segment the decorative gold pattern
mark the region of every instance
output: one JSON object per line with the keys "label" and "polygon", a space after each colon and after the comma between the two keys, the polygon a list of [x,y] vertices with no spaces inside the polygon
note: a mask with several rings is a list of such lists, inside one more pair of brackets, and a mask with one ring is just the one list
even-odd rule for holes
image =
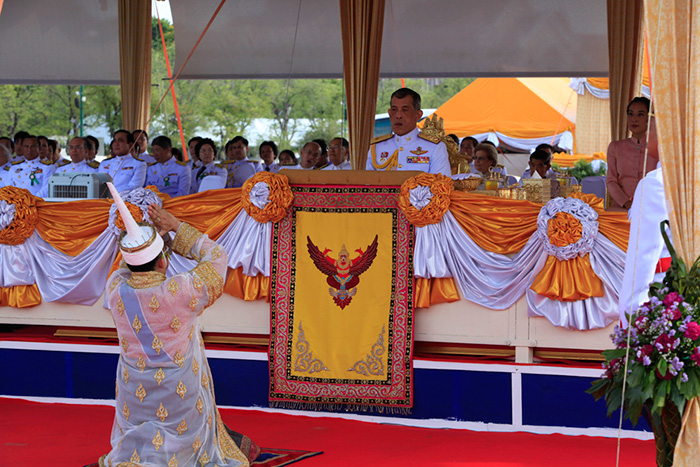
{"label": "decorative gold pattern", "polygon": [[200,415],[202,414],[203,410],[203,402],[200,395],[196,403],[196,409],[199,411]]}
{"label": "decorative gold pattern", "polygon": [[117,303],[117,309],[119,313],[120,317],[122,315],[125,309],[122,299],[119,296]]}
{"label": "decorative gold pattern", "polygon": [[121,339],[121,344],[124,350],[124,352],[127,352],[128,350],[129,345],[127,339],[122,334]]}
{"label": "decorative gold pattern", "polygon": [[110,285],[110,292],[112,292],[120,282],[120,278],[118,277],[114,279]]}
{"label": "decorative gold pattern", "polygon": [[132,326],[136,333],[138,334],[142,328],[142,325],[139,319],[138,320],[138,316],[135,316],[133,322],[132,321]]}
{"label": "decorative gold pattern", "polygon": [[119,380],[115,379],[115,398],[117,398],[119,394],[119,388],[118,381]]}
{"label": "decorative gold pattern", "polygon": [[201,381],[202,386],[206,388],[207,386],[208,388],[209,380],[208,375],[203,370],[203,373]]}
{"label": "decorative gold pattern", "polygon": [[124,383],[128,383],[129,378],[129,374],[128,369],[125,365],[124,367],[123,371],[123,375],[122,373]]}
{"label": "decorative gold pattern", "polygon": [[185,359],[181,352],[178,350],[175,355],[173,361],[181,368],[183,368]]}
{"label": "decorative gold pattern", "polygon": [[156,352],[159,355],[163,347],[163,345],[160,339],[156,336],[154,336],[152,347]]}
{"label": "decorative gold pattern", "polygon": [[181,327],[181,323],[177,316],[174,316],[173,320],[171,322],[170,326],[173,330],[174,332],[178,332],[179,328]]}
{"label": "decorative gold pattern", "polygon": [[207,423],[209,427],[210,429],[212,425],[212,418],[211,413],[209,413]]}
{"label": "decorative gold pattern", "polygon": [[200,254],[200,258],[205,256],[207,254],[207,250],[203,248],[200,251],[199,256]]}
{"label": "decorative gold pattern", "polygon": [[194,325],[192,325],[192,326],[189,333],[188,339],[191,341],[193,336],[194,329]]}
{"label": "decorative gold pattern", "polygon": [[192,311],[195,311],[196,307],[198,303],[197,299],[193,297],[190,301],[189,306]]}
{"label": "decorative gold pattern", "polygon": [[165,274],[155,271],[147,271],[143,272],[133,272],[127,282],[132,288],[137,289],[144,289],[148,288],[155,287],[161,284],[166,278]]}
{"label": "decorative gold pattern", "polygon": [[154,314],[158,309],[160,305],[155,295],[156,294],[154,294],[151,299],[149,305],[149,306]]}
{"label": "decorative gold pattern", "polygon": [[177,387],[176,392],[179,396],[180,394],[181,399],[185,399],[184,398],[187,392],[187,389],[184,383],[180,380]]}
{"label": "decorative gold pattern", "polygon": [[199,461],[202,467],[204,467],[209,461],[210,460],[206,451],[205,449],[204,452]]}
{"label": "decorative gold pattern", "polygon": [[193,448],[193,450],[196,454],[197,450],[201,447],[201,442],[199,438],[199,436],[197,436],[195,441],[192,446]]}
{"label": "decorative gold pattern", "polygon": [[124,416],[125,420],[129,421],[128,420],[130,415],[130,411],[128,407],[126,402],[125,402],[123,407],[122,412]]}
{"label": "decorative gold pattern", "polygon": [[189,254],[192,247],[195,243],[202,235],[202,234],[193,227],[183,222],[177,231],[173,243],[173,251],[181,255],[190,258]]}
{"label": "decorative gold pattern", "polygon": [[158,430],[156,436],[153,438],[152,442],[154,446],[156,451],[158,451],[161,446],[163,445],[163,439],[161,435],[160,430]]}
{"label": "decorative gold pattern", "polygon": [[140,457],[135,449],[132,455],[131,456],[130,461],[134,463],[139,463],[141,462]]}
{"label": "decorative gold pattern", "polygon": [[193,284],[197,292],[201,292],[202,288],[204,284],[202,280],[198,277],[195,276],[193,282]]}
{"label": "decorative gold pattern", "polygon": [[181,435],[186,431],[188,427],[186,422],[184,418],[183,418],[182,422],[179,424],[176,430],[178,433],[178,435]]}
{"label": "decorative gold pattern", "polygon": [[295,347],[297,351],[297,356],[294,362],[294,370],[300,372],[312,374],[313,373],[323,371],[330,371],[321,360],[314,358],[313,353],[311,352],[309,343],[305,340],[305,335],[301,321],[298,328],[299,330]]}
{"label": "decorative gold pattern", "polygon": [[216,414],[217,428],[220,434],[218,442],[218,445],[226,458],[234,459],[239,461],[245,466],[248,462],[247,458],[230,437],[222,420],[217,410]]}
{"label": "decorative gold pattern", "polygon": [[142,373],[146,366],[146,364],[145,360],[142,355],[139,355],[137,359],[137,361],[136,365],[140,370]]}
{"label": "decorative gold pattern", "polygon": [[354,363],[352,367],[347,371],[353,371],[366,376],[379,376],[384,375],[384,368],[382,358],[386,351],[384,340],[385,327],[383,326],[380,334],[376,342],[372,345],[370,354],[367,355],[365,360],[360,360]]}
{"label": "decorative gold pattern", "polygon": [[197,376],[198,375],[199,365],[196,359],[196,358],[193,359],[192,370],[195,376]]}
{"label": "decorative gold pattern", "polygon": [[175,296],[179,290],[179,286],[175,279],[171,279],[168,285],[167,290],[170,291],[173,296]]}
{"label": "decorative gold pattern", "polygon": [[224,281],[222,277],[210,261],[205,261],[198,264],[192,271],[197,276],[201,277],[207,287],[208,297],[208,302],[207,306],[209,306],[223,294]]}
{"label": "decorative gold pattern", "polygon": [[165,373],[162,368],[159,368],[154,375],[154,379],[156,379],[158,383],[159,386],[163,380],[164,380],[166,376]]}
{"label": "decorative gold pattern", "polygon": [[214,260],[218,259],[221,255],[221,250],[217,245],[212,252],[212,259]]}
{"label": "decorative gold pattern", "polygon": [[165,422],[165,420],[168,416],[168,411],[166,410],[161,402],[159,407],[156,413],[157,417],[161,419],[161,422]]}
{"label": "decorative gold pattern", "polygon": [[175,453],[168,463],[168,467],[178,467],[178,464]]}
{"label": "decorative gold pattern", "polygon": [[139,399],[142,404],[143,400],[146,396],[147,395],[145,390],[142,384],[139,384],[139,386],[135,394]]}

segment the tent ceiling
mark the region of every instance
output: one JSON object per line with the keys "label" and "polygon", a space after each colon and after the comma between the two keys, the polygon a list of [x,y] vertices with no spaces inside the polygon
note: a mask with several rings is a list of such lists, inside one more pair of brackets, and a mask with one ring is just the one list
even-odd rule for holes
{"label": "tent ceiling", "polygon": [[0,84],[20,83],[33,84],[109,84],[118,85],[120,81],[119,68],[118,23],[117,0],[68,0],[18,1],[5,1],[0,16]]}
{"label": "tent ceiling", "polygon": [[[386,0],[386,6],[381,73],[382,77],[519,76],[604,76],[608,75],[606,0],[455,0]],[[338,0],[228,0],[185,69],[181,78],[338,78],[342,76],[342,50]],[[119,62],[117,0],[45,0],[5,2],[0,17],[0,83],[69,84],[119,84]],[[221,0],[193,1],[172,1],[171,7],[175,24],[178,70]]]}
{"label": "tent ceiling", "polygon": [[[608,76],[606,0],[571,1],[567,0],[391,0],[386,0],[386,7],[381,68],[381,77],[536,76]],[[342,78],[342,46],[338,0],[227,0],[180,77],[189,79],[258,78]],[[176,34],[178,70],[218,5],[220,0],[200,0],[196,2],[171,2]]]}

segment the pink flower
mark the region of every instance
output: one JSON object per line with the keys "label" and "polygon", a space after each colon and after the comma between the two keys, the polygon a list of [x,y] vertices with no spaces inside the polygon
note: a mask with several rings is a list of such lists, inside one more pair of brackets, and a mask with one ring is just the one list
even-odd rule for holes
{"label": "pink flower", "polygon": [[647,357],[651,356],[654,351],[654,346],[650,344],[646,344],[637,350],[637,361],[641,362],[645,361],[644,360],[645,355]]}
{"label": "pink flower", "polygon": [[670,307],[667,311],[670,319],[673,320],[677,320],[681,319],[682,315],[680,311],[676,308],[671,309]]}
{"label": "pink flower", "polygon": [[697,340],[700,335],[700,325],[696,322],[692,321],[688,323],[686,332],[685,332],[684,336],[692,340]]}
{"label": "pink flower", "polygon": [[663,301],[664,305],[668,307],[675,303],[679,303],[682,301],[682,297],[678,293],[674,291],[675,292],[671,292],[664,297]]}
{"label": "pink flower", "polygon": [[663,332],[656,340],[654,344],[657,349],[662,353],[666,353],[671,351],[674,347],[674,343],[675,339],[667,334]]}
{"label": "pink flower", "polygon": [[693,354],[690,357],[690,359],[694,361],[696,364],[700,365],[700,350],[697,346],[696,348],[695,346]]}

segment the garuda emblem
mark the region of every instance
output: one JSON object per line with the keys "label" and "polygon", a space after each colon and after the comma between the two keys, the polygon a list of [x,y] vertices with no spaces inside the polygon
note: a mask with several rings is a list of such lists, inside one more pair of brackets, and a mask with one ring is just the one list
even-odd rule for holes
{"label": "garuda emblem", "polygon": [[376,234],[373,242],[367,248],[364,253],[361,248],[355,250],[359,255],[353,259],[349,259],[349,254],[343,244],[336,260],[328,254],[333,251],[326,248],[322,253],[307,235],[307,245],[310,256],[318,270],[327,276],[327,283],[331,286],[329,292],[337,306],[342,309],[350,304],[352,298],[356,293],[360,275],[370,267],[377,254],[378,238]]}

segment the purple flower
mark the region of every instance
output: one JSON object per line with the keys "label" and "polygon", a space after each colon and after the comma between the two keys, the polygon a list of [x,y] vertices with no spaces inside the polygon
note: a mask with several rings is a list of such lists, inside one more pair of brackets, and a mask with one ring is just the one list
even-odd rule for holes
{"label": "purple flower", "polygon": [[647,356],[646,355],[642,357],[642,362],[643,366],[649,366],[651,363],[651,359]]}
{"label": "purple flower", "polygon": [[667,334],[663,332],[655,341],[655,347],[662,353],[667,353],[671,351],[675,346],[675,340]]}
{"label": "purple flower", "polygon": [[674,357],[670,363],[669,370],[673,375],[677,375],[683,367],[684,363],[679,360],[678,356]]}
{"label": "purple flower", "polygon": [[681,376],[681,380],[682,382],[686,382],[688,381],[688,377],[686,373],[684,371]]}

